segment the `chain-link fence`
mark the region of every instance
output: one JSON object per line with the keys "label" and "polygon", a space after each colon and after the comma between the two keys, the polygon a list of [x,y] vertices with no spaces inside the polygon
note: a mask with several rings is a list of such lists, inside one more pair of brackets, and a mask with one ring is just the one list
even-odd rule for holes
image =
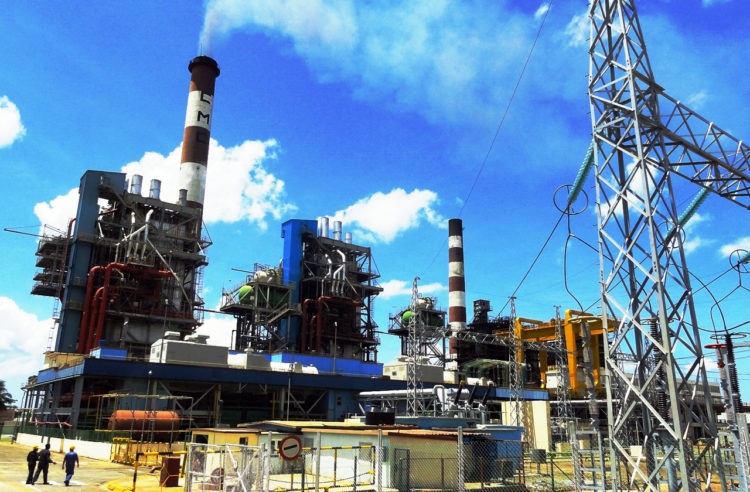
{"label": "chain-link fence", "polygon": [[450,433],[435,436],[429,439],[406,439],[390,440],[393,446],[391,470],[391,486],[400,491],[420,489],[445,490],[489,489],[496,490],[523,490],[523,447],[521,441],[497,440],[483,434],[463,434],[459,428],[458,434]]}
{"label": "chain-link fence", "polygon": [[185,490],[212,490],[229,491],[272,490],[269,486],[267,473],[270,455],[263,452],[262,447],[258,447],[238,445],[218,445],[196,444],[188,445],[187,464],[185,474]]}
{"label": "chain-link fence", "polygon": [[377,443],[354,446],[324,446],[319,434],[315,439],[303,439],[316,445],[303,448],[295,459],[283,459],[278,451],[265,444],[258,446],[189,444],[185,470],[185,490],[266,491],[344,490],[351,491],[406,491],[421,490],[442,491],[493,490],[515,492],[534,490],[566,491],[575,489],[570,453],[549,453],[544,450],[527,450],[521,441],[492,439],[488,434],[453,432],[438,433],[431,432],[379,433]]}

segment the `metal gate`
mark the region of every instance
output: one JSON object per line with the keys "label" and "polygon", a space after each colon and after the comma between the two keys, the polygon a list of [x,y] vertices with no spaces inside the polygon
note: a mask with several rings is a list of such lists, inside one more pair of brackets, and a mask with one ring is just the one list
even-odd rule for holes
{"label": "metal gate", "polygon": [[265,484],[268,478],[268,467],[260,448],[256,446],[232,445],[212,445],[191,443],[188,447],[185,486],[185,491],[212,490],[219,490],[229,492],[266,490]]}

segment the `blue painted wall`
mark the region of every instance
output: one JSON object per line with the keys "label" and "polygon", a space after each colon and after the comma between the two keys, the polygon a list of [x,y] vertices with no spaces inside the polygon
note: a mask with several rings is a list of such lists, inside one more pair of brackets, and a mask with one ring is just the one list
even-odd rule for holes
{"label": "blue painted wall", "polygon": [[[283,223],[281,236],[284,240],[283,259],[283,283],[287,285],[291,283],[295,283],[295,288],[291,295],[292,303],[299,303],[299,287],[302,276],[302,234],[308,232],[317,235],[317,221],[311,220],[292,219]],[[293,317],[288,325],[285,319],[281,321],[280,331],[281,337],[286,337],[290,340],[289,350],[293,351],[297,349],[296,342],[299,331],[300,321],[299,317]]]}
{"label": "blue painted wall", "polygon": [[79,240],[79,234],[96,234],[96,222],[99,211],[98,203],[99,193],[99,184],[104,181],[117,190],[124,190],[126,185],[126,175],[122,173],[88,170],[81,178],[79,190],[79,200],[74,231],[72,235],[68,265],[68,270],[60,315],[60,324],[57,335],[55,350],[61,352],[76,352],[84,301],[92,247],[90,243]]}

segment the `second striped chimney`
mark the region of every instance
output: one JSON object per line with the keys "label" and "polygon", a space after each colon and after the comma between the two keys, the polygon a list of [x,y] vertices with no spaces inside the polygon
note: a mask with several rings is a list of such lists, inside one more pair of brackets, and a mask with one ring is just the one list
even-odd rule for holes
{"label": "second striped chimney", "polygon": [[[449,222],[449,314],[449,323],[451,328],[451,332],[454,333],[466,330],[466,302],[464,268],[463,237],[462,219],[449,219]],[[458,340],[451,338],[449,349],[453,359],[458,351]]]}

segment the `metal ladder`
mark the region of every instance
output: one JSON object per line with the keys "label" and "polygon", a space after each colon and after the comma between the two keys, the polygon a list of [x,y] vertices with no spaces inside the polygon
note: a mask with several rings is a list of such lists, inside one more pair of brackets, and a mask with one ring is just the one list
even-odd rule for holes
{"label": "metal ladder", "polygon": [[52,349],[55,337],[59,323],[60,313],[60,298],[56,296],[53,308],[52,323],[48,333],[48,338],[47,342],[46,351],[51,351]]}
{"label": "metal ladder", "polygon": [[[598,429],[579,429],[577,423],[573,423],[573,427],[571,448],[573,456],[573,462],[576,482],[575,487],[576,491],[595,490],[607,490],[604,453],[603,443],[601,433]],[[580,445],[581,441],[588,443],[588,447],[584,450]]]}
{"label": "metal ladder", "polygon": [[730,486],[729,490],[739,490],[745,492],[748,490],[746,477],[743,468],[741,456],[741,449],[738,437],[735,433],[727,429],[718,431],[718,447],[721,457],[724,473],[725,482]]}

